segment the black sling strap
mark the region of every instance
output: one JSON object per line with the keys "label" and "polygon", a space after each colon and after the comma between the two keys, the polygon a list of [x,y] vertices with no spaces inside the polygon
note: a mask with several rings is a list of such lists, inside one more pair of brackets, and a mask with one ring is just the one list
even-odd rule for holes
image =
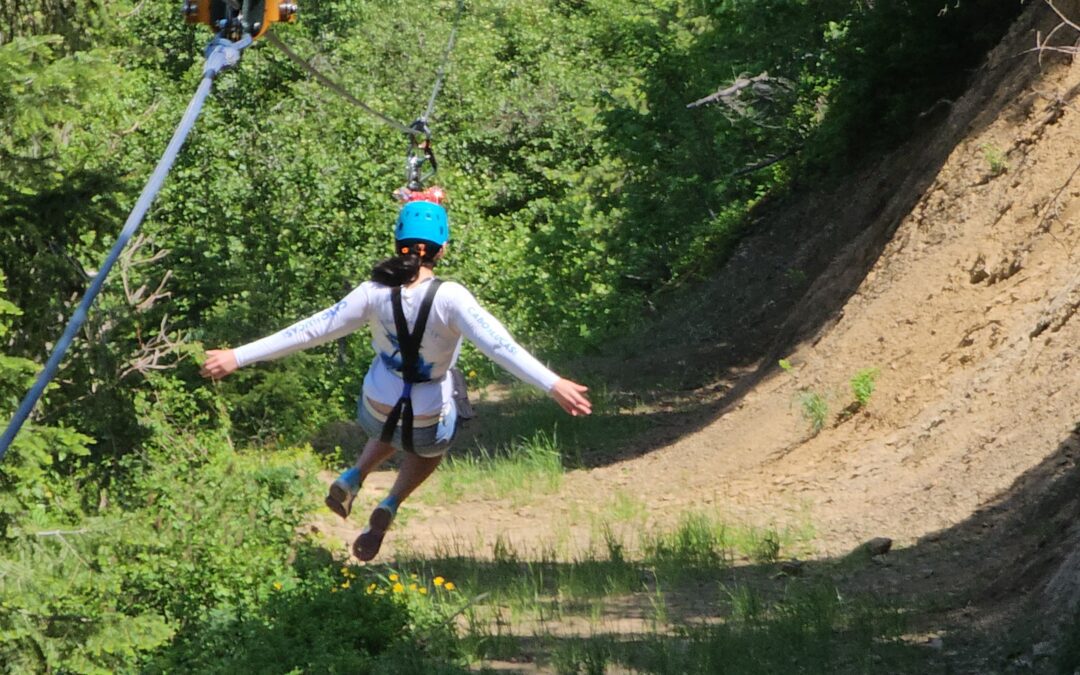
{"label": "black sling strap", "polygon": [[402,448],[409,452],[413,452],[413,425],[414,419],[411,396],[412,384],[431,381],[419,373],[420,357],[420,348],[427,321],[438,289],[442,281],[435,278],[430,284],[420,306],[413,332],[409,331],[402,304],[400,286],[391,288],[391,297],[399,351],[403,364],[401,372],[405,384],[401,396],[388,416],[382,430],[381,441],[389,444],[400,419],[402,428],[401,434]]}

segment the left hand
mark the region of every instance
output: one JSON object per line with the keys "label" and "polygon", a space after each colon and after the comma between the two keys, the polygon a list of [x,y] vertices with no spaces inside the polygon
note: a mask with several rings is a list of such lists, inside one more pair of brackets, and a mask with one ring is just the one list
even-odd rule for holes
{"label": "left hand", "polygon": [[236,371],[239,367],[236,358],[235,353],[230,349],[224,350],[207,350],[207,358],[200,371],[201,376],[215,380],[219,380]]}
{"label": "left hand", "polygon": [[586,415],[591,414],[591,403],[584,393],[588,391],[587,387],[561,377],[552,387],[549,393],[554,399],[565,411],[573,416]]}

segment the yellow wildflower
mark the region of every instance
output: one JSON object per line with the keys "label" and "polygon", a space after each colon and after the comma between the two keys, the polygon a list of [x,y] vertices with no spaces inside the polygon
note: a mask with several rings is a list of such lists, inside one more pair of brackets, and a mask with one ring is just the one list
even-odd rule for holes
{"label": "yellow wildflower", "polygon": [[454,583],[452,582],[446,582],[444,586],[444,588],[448,591],[453,591],[456,587]]}
{"label": "yellow wildflower", "polygon": [[347,580],[341,584],[341,588],[343,589],[347,589],[350,587],[350,583],[352,583],[348,580]]}
{"label": "yellow wildflower", "polygon": [[402,593],[404,590],[404,586],[400,583],[395,583],[392,588],[393,593]]}
{"label": "yellow wildflower", "polygon": [[433,579],[433,583],[436,587],[441,586],[444,584],[445,580],[442,576],[437,576]]}
{"label": "yellow wildflower", "polygon": [[377,585],[376,583],[372,583],[367,587],[367,591],[369,594],[375,591]]}
{"label": "yellow wildflower", "polygon": [[418,590],[418,585],[415,583],[411,583],[409,586],[409,590],[414,591]]}
{"label": "yellow wildflower", "polygon": [[474,378],[477,376],[477,372],[475,370],[471,370],[468,374],[469,379],[470,378]]}
{"label": "yellow wildflower", "polygon": [[341,570],[341,574],[348,577],[349,571],[347,567],[342,567]]}
{"label": "yellow wildflower", "polygon": [[425,587],[421,587],[418,592],[422,595],[426,595],[428,593],[428,589]]}
{"label": "yellow wildflower", "polygon": [[333,587],[330,589],[331,593],[335,593],[338,592],[338,588],[337,587]]}
{"label": "yellow wildflower", "polygon": [[393,582],[397,582],[399,579],[399,575],[395,573],[393,573],[388,576],[389,581]]}
{"label": "yellow wildflower", "polygon": [[416,573],[411,573],[410,576],[410,578],[415,580],[418,579],[418,574]]}
{"label": "yellow wildflower", "polygon": [[273,582],[273,587],[275,591],[280,591],[283,587],[283,585],[279,582]]}

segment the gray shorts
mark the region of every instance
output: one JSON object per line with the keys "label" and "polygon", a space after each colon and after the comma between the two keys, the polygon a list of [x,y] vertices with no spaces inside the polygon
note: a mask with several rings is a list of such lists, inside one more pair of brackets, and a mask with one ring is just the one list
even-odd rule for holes
{"label": "gray shorts", "polygon": [[[446,453],[457,434],[458,418],[456,406],[452,399],[437,424],[424,427],[413,427],[413,446],[415,454],[424,457],[437,457]],[[372,439],[380,439],[385,422],[378,420],[365,405],[362,394],[358,403],[358,423]],[[390,444],[397,449],[402,449],[401,436],[401,428],[399,423]]]}

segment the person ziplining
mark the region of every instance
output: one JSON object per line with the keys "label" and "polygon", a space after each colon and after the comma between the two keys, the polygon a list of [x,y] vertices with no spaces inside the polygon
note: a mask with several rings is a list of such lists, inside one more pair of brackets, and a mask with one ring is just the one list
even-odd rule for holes
{"label": "person ziplining", "polygon": [[375,265],[370,278],[335,305],[277,333],[234,349],[210,350],[201,370],[203,376],[218,380],[247,365],[274,359],[342,337],[369,325],[376,355],[367,372],[357,404],[357,419],[369,439],[354,464],[331,484],[325,503],[336,514],[347,519],[364,480],[399,449],[406,454],[391,492],[370,513],[367,524],[352,546],[354,555],[365,562],[375,557],[401,503],[432,474],[453,442],[464,410],[464,380],[454,368],[464,337],[473,342],[485,355],[522,380],[546,392],[571,416],[591,414],[591,405],[584,386],[558,376],[515,342],[500,322],[487,312],[461,284],[436,278],[434,267],[446,254],[451,232],[442,189],[423,187],[438,169],[428,124],[444,78],[463,5],[459,0],[454,22],[424,113],[408,127],[366,106],[271,35],[268,40],[330,90],[408,136],[409,148],[406,163],[406,185],[393,194],[402,204],[394,229],[395,255]]}
{"label": "person ziplining", "polygon": [[353,554],[363,562],[376,556],[401,503],[432,474],[455,438],[459,416],[452,373],[464,336],[486,355],[516,377],[548,393],[567,413],[576,416],[592,413],[586,387],[555,374],[514,341],[502,324],[481,306],[463,285],[437,278],[433,268],[447,253],[450,230],[447,213],[443,205],[430,200],[432,192],[421,192],[422,199],[407,201],[401,208],[394,230],[396,255],[375,265],[370,278],[338,303],[275,334],[234,349],[209,351],[201,374],[217,380],[247,365],[274,359],[342,337],[369,325],[376,355],[365,376],[357,410],[358,422],[370,438],[353,467],[341,474],[331,485],[325,503],[337,514],[347,519],[364,479],[398,450],[405,450],[404,460],[390,493],[372,510],[366,527],[353,543]]}

